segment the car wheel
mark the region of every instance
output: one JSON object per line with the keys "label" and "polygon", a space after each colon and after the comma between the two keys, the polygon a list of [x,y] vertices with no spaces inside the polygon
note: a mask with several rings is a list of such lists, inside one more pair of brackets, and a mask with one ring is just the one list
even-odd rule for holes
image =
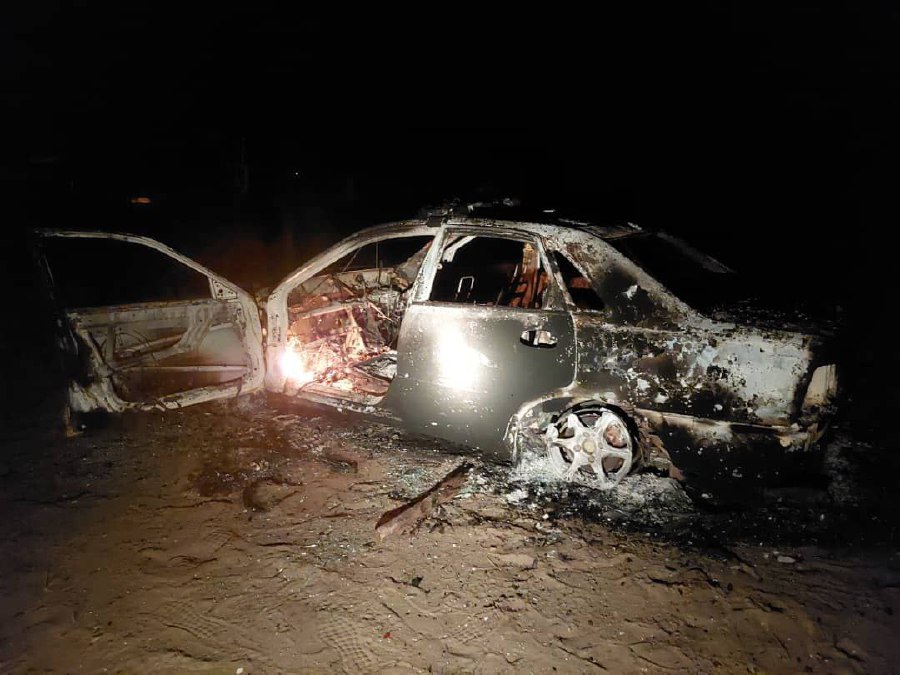
{"label": "car wheel", "polygon": [[562,479],[577,482],[600,489],[610,489],[619,483],[631,470],[635,462],[636,446],[625,420],[612,410],[599,406],[591,406],[565,413],[546,429],[544,439],[550,464]]}

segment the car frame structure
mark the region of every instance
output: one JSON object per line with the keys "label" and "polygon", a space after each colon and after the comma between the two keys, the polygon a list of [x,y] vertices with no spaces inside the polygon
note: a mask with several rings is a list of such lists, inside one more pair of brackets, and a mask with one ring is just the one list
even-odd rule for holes
{"label": "car frame structure", "polygon": [[[516,462],[538,457],[560,478],[603,489],[612,487],[641,465],[680,475],[685,466],[731,478],[737,473],[722,459],[743,453],[762,460],[814,447],[829,426],[838,392],[836,366],[827,340],[818,335],[742,324],[696,310],[640,265],[628,251],[650,245],[715,277],[731,273],[724,265],[670,235],[646,231],[632,224],[602,227],[569,222],[551,224],[470,217],[447,213],[368,228],[347,238],[300,266],[260,300],[203,266],[149,237],[102,232],[39,230],[40,261],[58,314],[57,331],[68,380],[68,407],[73,412],[168,409],[260,391],[397,420],[409,430],[467,446],[492,459]],[[176,283],[171,297],[113,300],[82,306],[66,285],[81,266],[123,254],[92,251],[96,245],[154,256],[185,271],[195,282],[186,293]],[[142,279],[152,289],[159,279]]]}

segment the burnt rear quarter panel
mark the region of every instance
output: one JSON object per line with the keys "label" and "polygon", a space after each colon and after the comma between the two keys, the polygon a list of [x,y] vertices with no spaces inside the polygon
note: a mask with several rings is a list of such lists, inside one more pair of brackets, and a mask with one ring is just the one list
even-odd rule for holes
{"label": "burnt rear quarter panel", "polygon": [[701,325],[685,320],[675,329],[656,329],[617,325],[605,322],[602,317],[579,314],[576,318],[576,331],[579,354],[577,379],[582,386],[603,392],[609,401],[645,409],[748,424],[790,425],[797,417],[800,395],[809,381],[811,361],[810,338],[796,334],[764,332],[711,322]]}

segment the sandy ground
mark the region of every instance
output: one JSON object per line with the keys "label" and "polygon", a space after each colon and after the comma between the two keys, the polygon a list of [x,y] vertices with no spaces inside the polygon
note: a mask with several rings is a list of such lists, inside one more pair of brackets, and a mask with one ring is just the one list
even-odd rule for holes
{"label": "sandy ground", "polygon": [[464,459],[378,423],[280,411],[256,401],[248,404],[198,407],[175,413],[124,416],[106,427],[71,439],[34,431],[6,432],[0,470],[2,514],[0,661],[3,672],[207,672],[214,673],[342,672],[895,672],[900,666],[900,556],[888,546],[786,546],[749,535],[711,544],[691,538],[692,528],[702,529],[681,489],[663,478],[639,475],[605,500],[605,509],[572,509],[571,502],[585,499],[565,486],[534,486],[511,480],[507,471],[476,463],[462,489],[411,532],[400,528],[383,538],[374,526],[382,515],[431,486]]}

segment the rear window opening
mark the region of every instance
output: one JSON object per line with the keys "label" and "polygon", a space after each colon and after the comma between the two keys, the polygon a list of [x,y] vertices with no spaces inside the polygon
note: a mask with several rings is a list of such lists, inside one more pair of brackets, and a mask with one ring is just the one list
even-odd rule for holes
{"label": "rear window opening", "polygon": [[701,252],[685,241],[664,233],[647,232],[606,241],[664,285],[675,295],[694,309],[714,318],[750,325],[783,328],[809,332],[837,321],[837,302],[827,294],[817,298],[806,297],[801,301],[796,293],[786,292],[783,275],[771,274],[766,261],[761,260],[759,268],[740,273],[734,271],[714,258]]}

